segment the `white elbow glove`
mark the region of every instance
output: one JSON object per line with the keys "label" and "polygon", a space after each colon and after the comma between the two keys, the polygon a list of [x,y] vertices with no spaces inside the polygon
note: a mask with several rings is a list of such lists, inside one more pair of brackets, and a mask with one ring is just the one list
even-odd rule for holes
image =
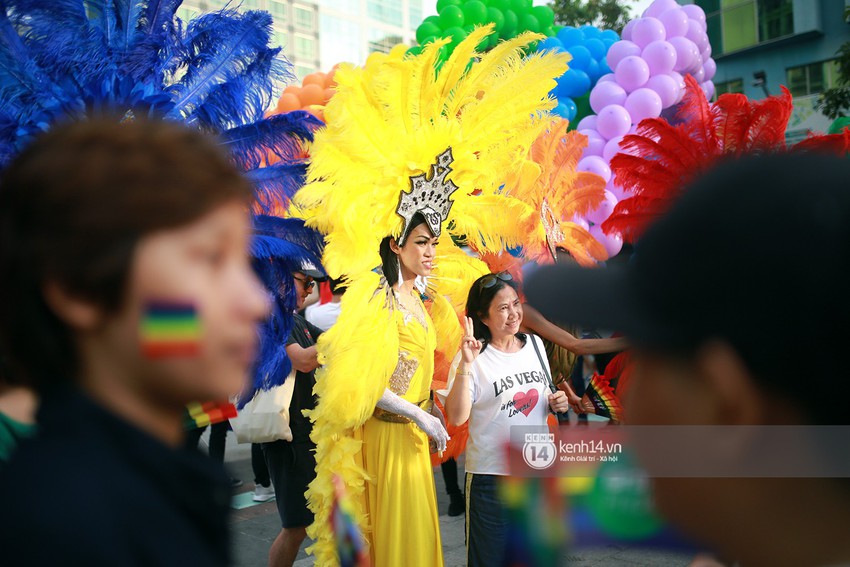
{"label": "white elbow glove", "polygon": [[448,434],[441,420],[422,409],[416,405],[403,399],[386,388],[384,392],[377,404],[378,408],[406,417],[415,423],[428,437],[434,441],[438,452],[442,452],[446,449],[446,445],[449,438]]}

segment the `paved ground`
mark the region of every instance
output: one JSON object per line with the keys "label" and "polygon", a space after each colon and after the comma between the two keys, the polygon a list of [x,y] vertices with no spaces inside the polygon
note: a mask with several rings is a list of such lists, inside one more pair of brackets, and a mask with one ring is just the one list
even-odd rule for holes
{"label": "paved ground", "polygon": [[[271,543],[278,534],[280,526],[274,501],[234,510],[231,521],[233,537],[235,567],[264,567],[267,563],[267,553]],[[602,549],[575,551],[564,557],[564,565],[575,565],[580,567],[686,567],[692,556],[665,552],[634,549],[624,546],[610,546]],[[440,470],[435,469],[444,559],[446,567],[459,567],[467,565],[463,535],[464,527],[463,516],[451,518],[446,513],[448,502]],[[233,434],[229,433],[227,441],[226,461],[232,475],[244,481],[244,485],[238,488],[234,506],[251,503],[250,492],[253,488],[249,445],[238,445]],[[302,550],[310,544],[305,543],[295,563],[296,567],[305,567],[313,565],[313,559]]]}

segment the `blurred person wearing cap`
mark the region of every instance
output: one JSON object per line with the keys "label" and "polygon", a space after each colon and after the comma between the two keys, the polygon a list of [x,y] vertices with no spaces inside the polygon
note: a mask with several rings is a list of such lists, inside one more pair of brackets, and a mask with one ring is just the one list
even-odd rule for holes
{"label": "blurred person wearing cap", "polygon": [[[588,270],[563,266],[542,269],[526,282],[528,300],[548,317],[622,331],[635,346],[636,370],[626,402],[626,420],[636,425],[844,425],[848,422],[847,400],[850,393],[842,352],[850,340],[850,302],[845,279],[850,270],[850,161],[829,155],[790,153],[745,158],[721,164],[690,185],[676,204],[638,242],[634,259],[626,267]],[[747,567],[820,567],[850,565],[850,479],[844,478],[654,478],[652,486],[657,507],[670,521],[700,542]],[[744,441],[726,449],[730,459],[744,459],[757,448]],[[800,392],[800,354],[810,355],[806,391]]]}
{"label": "blurred person wearing cap", "polygon": [[269,566],[292,566],[306,535],[306,529],[313,521],[313,515],[308,508],[305,493],[309,484],[315,477],[315,445],[310,438],[312,424],[302,411],[315,409],[316,399],[313,393],[315,382],[315,371],[319,366],[315,344],[323,330],[310,323],[298,313],[318,281],[328,277],[320,268],[309,262],[303,262],[299,270],[292,272],[297,301],[292,330],[287,341],[286,351],[295,372],[295,383],[289,410],[292,441],[281,440],[261,444],[276,495],[276,502],[282,525],[282,529],[271,546],[269,557]]}

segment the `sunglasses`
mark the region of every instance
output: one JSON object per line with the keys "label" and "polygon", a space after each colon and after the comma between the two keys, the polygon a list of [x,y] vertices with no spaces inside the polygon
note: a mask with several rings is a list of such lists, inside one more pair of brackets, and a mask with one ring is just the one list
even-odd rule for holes
{"label": "sunglasses", "polygon": [[300,281],[304,286],[306,290],[310,290],[314,287],[316,282],[312,279],[311,278],[307,278],[303,279],[293,275],[293,279]]}
{"label": "sunglasses", "polygon": [[491,274],[482,278],[479,282],[479,286],[483,289],[493,287],[497,283],[497,279],[505,282],[512,281],[512,276],[507,272],[501,272],[496,274]]}

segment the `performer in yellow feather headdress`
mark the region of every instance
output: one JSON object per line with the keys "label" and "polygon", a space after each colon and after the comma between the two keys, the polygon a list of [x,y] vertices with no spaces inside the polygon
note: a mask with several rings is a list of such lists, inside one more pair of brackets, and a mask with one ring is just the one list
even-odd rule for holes
{"label": "performer in yellow feather headdress", "polygon": [[[295,197],[310,224],[326,234],[324,264],[329,274],[349,281],[338,322],[317,343],[323,368],[317,375],[318,406],[312,413],[318,475],[307,493],[316,520],[308,532],[317,541],[312,550],[320,565],[337,564],[329,515],[333,506],[333,475],[341,475],[349,488],[354,516],[364,533],[373,565],[443,565],[428,438],[440,449],[446,445],[446,433],[441,421],[428,412],[435,348],[451,357],[459,348],[460,328],[453,305],[442,296],[453,287],[462,293],[458,280],[481,271],[459,254],[440,255],[449,238],[442,231],[464,238],[480,250],[498,251],[523,241],[520,220],[534,213],[527,204],[499,192],[506,172],[524,167],[530,145],[548,124],[549,92],[566,66],[567,55],[537,54],[524,57],[521,48],[542,36],[526,33],[480,56],[475,48],[491,30],[488,26],[471,32],[436,75],[435,65],[442,42],[430,43],[418,57],[391,56],[359,68],[341,66],[336,73],[337,92],[325,111],[328,127],[316,134],[307,186]],[[438,281],[414,287],[435,270],[440,272]]]}

